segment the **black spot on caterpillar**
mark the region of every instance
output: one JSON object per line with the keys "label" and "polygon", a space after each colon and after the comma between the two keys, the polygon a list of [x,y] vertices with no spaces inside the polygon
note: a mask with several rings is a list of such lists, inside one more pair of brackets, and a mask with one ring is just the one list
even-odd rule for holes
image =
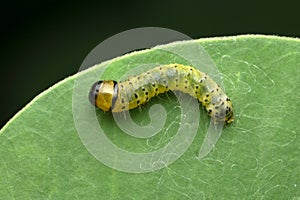
{"label": "black spot on caterpillar", "polygon": [[180,91],[184,93],[187,93],[193,97],[198,99],[206,109],[214,121],[215,122],[225,122],[230,123],[234,120],[232,104],[230,100],[218,84],[213,81],[208,75],[192,67],[179,64],[170,64],[168,65],[158,66],[148,71],[130,78],[126,81],[122,82],[118,82],[111,80],[102,80],[97,82],[92,85],[89,95],[90,102],[97,107],[105,111],[120,112],[132,109],[146,103],[153,97],[161,93],[164,93],[170,90],[173,91]]}

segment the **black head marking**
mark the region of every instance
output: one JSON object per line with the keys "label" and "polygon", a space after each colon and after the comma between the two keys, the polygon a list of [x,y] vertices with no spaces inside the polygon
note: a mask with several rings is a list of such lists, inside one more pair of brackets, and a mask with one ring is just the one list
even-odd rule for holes
{"label": "black head marking", "polygon": [[99,90],[101,85],[103,81],[98,81],[94,83],[91,87],[89,94],[89,100],[92,105],[96,106],[95,102],[98,96]]}

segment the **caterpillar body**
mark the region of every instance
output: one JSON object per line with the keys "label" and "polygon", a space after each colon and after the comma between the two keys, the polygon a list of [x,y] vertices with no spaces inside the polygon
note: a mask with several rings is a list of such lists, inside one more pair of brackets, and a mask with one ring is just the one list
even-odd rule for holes
{"label": "caterpillar body", "polygon": [[210,117],[211,116],[215,123],[222,122],[230,123],[234,121],[233,110],[231,101],[217,83],[216,83],[206,74],[192,67],[179,64],[170,64],[156,67],[139,75],[132,77],[127,80],[122,82],[118,82],[111,80],[100,80],[93,84],[89,93],[89,99],[92,104],[105,111],[120,112],[132,109],[146,103],[153,97],[170,90],[173,91],[180,91],[184,93],[187,93],[193,97],[198,99],[206,109]]}

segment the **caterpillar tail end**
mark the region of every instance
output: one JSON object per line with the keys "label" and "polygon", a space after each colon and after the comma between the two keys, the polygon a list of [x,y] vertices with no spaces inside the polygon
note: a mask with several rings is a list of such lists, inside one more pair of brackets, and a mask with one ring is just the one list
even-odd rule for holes
{"label": "caterpillar tail end", "polygon": [[234,120],[234,116],[233,115],[225,121],[227,122],[225,123],[229,123],[228,124],[233,122]]}

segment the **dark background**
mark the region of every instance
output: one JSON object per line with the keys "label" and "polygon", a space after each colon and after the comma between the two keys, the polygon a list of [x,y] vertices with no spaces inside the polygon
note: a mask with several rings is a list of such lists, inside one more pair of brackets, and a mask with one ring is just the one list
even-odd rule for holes
{"label": "dark background", "polygon": [[18,111],[28,103],[37,95],[52,85],[68,76],[75,74],[78,70],[83,60],[94,47],[110,36],[129,29],[148,26],[164,27],[176,30],[194,38],[233,35],[252,33],[300,37],[300,20],[299,6],[297,2],[280,1],[281,3],[274,1],[245,1],[211,0],[183,1],[167,0],[159,2],[151,0],[146,3],[141,1],[130,1],[131,3],[111,1],[107,2],[85,2],[48,0],[39,2],[31,1],[25,1],[21,2],[15,1],[5,4],[1,3],[0,11],[1,29],[1,77],[0,128]]}

